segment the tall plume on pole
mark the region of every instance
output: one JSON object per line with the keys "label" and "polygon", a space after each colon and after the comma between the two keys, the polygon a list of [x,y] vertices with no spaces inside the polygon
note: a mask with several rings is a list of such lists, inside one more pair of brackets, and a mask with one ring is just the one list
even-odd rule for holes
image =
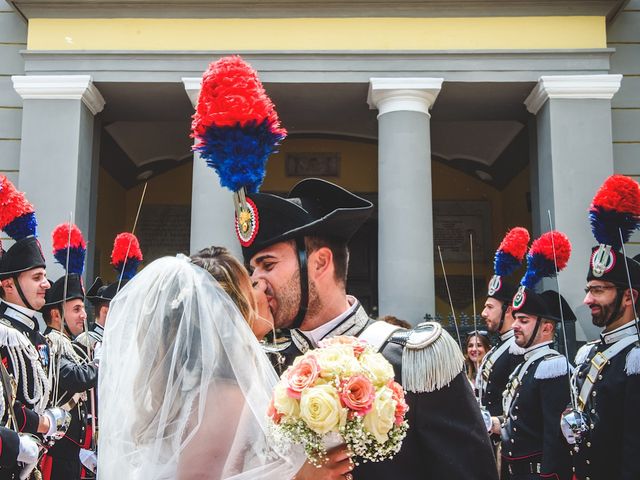
{"label": "tall plume on pole", "polygon": [[632,234],[638,227],[640,223],[640,186],[636,181],[629,177],[622,175],[611,175],[602,185],[594,197],[589,210],[589,217],[593,234],[597,242],[602,245],[607,245],[618,251],[622,248],[623,243],[628,242]]}
{"label": "tall plume on pole", "polygon": [[287,133],[281,125],[273,103],[266,93],[255,70],[238,56],[228,56],[210,64],[203,76],[201,88],[192,124],[192,136],[196,141],[193,148],[219,176],[221,185],[233,191],[236,211],[238,234],[241,244],[251,244],[258,220],[244,194],[257,192],[264,179],[268,157],[277,150]]}
{"label": "tall plume on pole", "polygon": [[53,254],[56,261],[64,267],[67,273],[76,273],[80,275],[83,273],[86,253],[86,243],[80,230],[75,224],[68,223],[64,223],[55,227],[52,233]]}
{"label": "tall plume on pole", "polygon": [[139,265],[143,259],[142,252],[137,237],[131,233],[126,232],[118,234],[115,239],[111,256],[111,263],[118,273],[120,280],[130,280],[136,273]]}
{"label": "tall plume on pole", "polygon": [[0,175],[0,229],[6,232],[12,239],[17,241],[32,235],[36,236],[37,224],[33,205],[26,198],[23,192],[18,191],[13,184],[4,176]]}
{"label": "tall plume on pole", "polygon": [[528,245],[530,240],[530,236],[528,230],[522,227],[513,227],[504,237],[495,254],[494,261],[494,269],[495,275],[502,277],[510,276],[521,264],[527,252]]}
{"label": "tall plume on pole", "polygon": [[564,233],[556,231],[551,231],[545,233],[533,242],[527,256],[527,270],[521,282],[522,286],[533,289],[542,278],[549,277],[554,277],[565,268],[569,260],[571,253],[571,244],[568,238]]}

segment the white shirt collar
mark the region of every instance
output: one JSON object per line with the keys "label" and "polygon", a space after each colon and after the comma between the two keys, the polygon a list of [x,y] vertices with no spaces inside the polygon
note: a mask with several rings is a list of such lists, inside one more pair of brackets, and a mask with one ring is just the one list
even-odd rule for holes
{"label": "white shirt collar", "polygon": [[37,324],[35,318],[34,320],[35,311],[23,306],[18,305],[5,300],[1,301],[6,304],[9,309],[5,310],[5,315],[25,325],[29,328],[33,330]]}
{"label": "white shirt collar", "polygon": [[513,337],[514,336],[514,332],[513,329],[511,329],[502,334],[500,336],[501,341],[503,342]]}
{"label": "white shirt collar", "polygon": [[637,335],[637,331],[636,326],[637,320],[631,320],[625,324],[609,332],[600,334],[601,340],[603,342],[606,344],[612,344],[630,335]]}
{"label": "white shirt collar", "polygon": [[531,357],[535,351],[542,349],[550,349],[549,345],[552,344],[552,341],[547,341],[547,342],[536,344],[526,349],[524,355],[525,360]]}
{"label": "white shirt collar", "polygon": [[355,312],[359,304],[354,296],[347,295],[347,300],[349,304],[349,308],[337,317],[318,327],[309,331],[301,331],[307,338],[313,342],[314,346],[317,346],[320,341],[332,330],[343,321]]}

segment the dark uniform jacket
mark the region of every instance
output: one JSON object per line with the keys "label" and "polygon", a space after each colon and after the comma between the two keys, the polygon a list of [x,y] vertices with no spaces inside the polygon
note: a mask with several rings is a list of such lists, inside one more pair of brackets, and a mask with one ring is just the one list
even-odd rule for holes
{"label": "dark uniform jacket", "polygon": [[[523,360],[523,355],[519,353],[512,353],[520,349],[515,343],[513,330],[509,330],[500,336],[500,340],[485,356],[482,362],[480,371],[482,388],[478,393],[481,402],[481,406],[487,410],[493,416],[497,417],[502,415],[502,402],[503,394],[508,382],[510,374]],[[498,353],[503,344],[505,348],[502,352]]]}
{"label": "dark uniform jacket", "polygon": [[[572,453],[576,477],[580,480],[640,480],[640,417],[637,410],[640,405],[640,371],[628,367],[628,363],[632,356],[640,355],[640,351],[632,344],[610,359],[598,376],[584,408],[589,430],[583,442]],[[579,393],[591,365],[591,361],[598,352],[602,353],[615,343],[630,335],[637,336],[636,327],[633,322],[606,334],[601,334],[600,341],[584,347],[577,355],[576,363],[581,360],[575,372]]]}
{"label": "dark uniform jacket", "polygon": [[[0,467],[10,468],[14,468],[16,465],[20,442],[18,434],[14,431],[0,426]],[[0,476],[2,475],[0,470]]]}
{"label": "dark uniform jacket", "polygon": [[[409,428],[400,452],[392,459],[377,463],[362,463],[353,471],[354,480],[387,480],[397,478],[408,480],[497,480],[497,470],[488,436],[475,398],[463,369],[449,385],[437,391],[426,393],[406,393],[406,401],[409,406],[407,417]],[[363,308],[358,303],[342,321],[322,338],[328,338],[339,335],[359,336],[373,320],[369,318]],[[291,330],[291,346],[282,352],[285,364],[290,365],[295,358],[314,346],[310,340],[297,330]],[[401,382],[402,362],[402,346],[389,343],[380,352],[394,367],[396,381]]]}
{"label": "dark uniform jacket", "polygon": [[[37,361],[42,366],[44,373],[48,374],[49,356],[49,346],[47,340],[40,332],[37,320],[33,317],[5,302],[0,300],[0,326],[10,328],[25,336],[35,348],[34,352],[37,352]],[[37,434],[40,417],[34,410],[35,405],[31,403],[25,398],[23,385],[25,381],[20,365],[14,365],[6,345],[0,345],[0,356],[8,374],[15,378],[18,371],[19,384],[17,386],[16,397],[13,407],[18,431]],[[15,458],[12,466],[7,466],[3,461],[0,467],[0,480],[17,478],[21,467],[15,464]],[[30,397],[34,395],[34,379],[32,365],[26,364],[26,386]],[[7,425],[8,415],[6,412],[1,425]],[[3,436],[3,443],[8,441],[7,445],[11,445],[11,441]]]}
{"label": "dark uniform jacket", "polygon": [[[510,465],[514,474],[539,473],[541,478],[551,478],[557,480],[570,479],[570,459],[565,447],[560,428],[560,418],[570,398],[568,383],[566,357],[549,348],[549,342],[528,350],[524,356],[524,360],[512,373],[505,402],[504,421],[502,431],[502,453],[503,461]],[[510,387],[525,367],[520,384],[514,388]],[[532,362],[527,367],[527,360],[541,352],[547,352]],[[533,465],[532,472],[528,471],[529,465]],[[509,396],[514,400],[509,404]]]}
{"label": "dark uniform jacket", "polygon": [[[81,467],[79,457],[80,448],[90,448],[87,442],[90,431],[89,418],[90,407],[89,402],[84,395],[77,396],[97,386],[98,368],[94,363],[80,363],[78,356],[82,357],[82,351],[78,351],[79,355],[74,358],[70,355],[63,354],[56,360],[60,362],[59,370],[58,401],[59,406],[66,404],[71,400],[73,407],[68,411],[71,415],[71,421],[65,436],[59,440],[48,450],[47,455],[53,459],[51,475],[42,464],[45,478],[60,479],[68,479],[79,478]],[[61,336],[60,332],[54,332],[49,328],[44,332],[49,336],[54,335]],[[67,342],[68,348],[77,349],[66,336],[62,341]],[[77,404],[71,399],[75,394],[76,396]]]}

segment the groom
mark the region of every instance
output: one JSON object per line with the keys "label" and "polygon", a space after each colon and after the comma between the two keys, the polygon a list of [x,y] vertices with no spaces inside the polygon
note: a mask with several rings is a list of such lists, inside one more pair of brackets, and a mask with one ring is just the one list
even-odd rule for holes
{"label": "groom", "polygon": [[320,340],[339,335],[357,336],[376,346],[395,368],[396,380],[409,379],[404,384],[410,409],[407,415],[410,427],[400,452],[394,459],[378,463],[363,463],[354,470],[354,478],[372,480],[394,478],[412,479],[485,480],[498,479],[491,447],[478,406],[463,371],[461,357],[458,350],[444,360],[436,361],[434,352],[453,343],[447,333],[432,325],[408,331],[370,319],[356,298],[347,294],[345,289],[349,254],[346,243],[371,214],[373,207],[371,203],[331,183],[317,179],[307,179],[296,185],[286,199],[272,195],[259,193],[248,195],[250,215],[242,217],[236,224],[245,260],[250,266],[253,280],[263,280],[276,328],[290,328],[291,340],[279,354],[281,364],[288,365],[298,356],[317,346]]}

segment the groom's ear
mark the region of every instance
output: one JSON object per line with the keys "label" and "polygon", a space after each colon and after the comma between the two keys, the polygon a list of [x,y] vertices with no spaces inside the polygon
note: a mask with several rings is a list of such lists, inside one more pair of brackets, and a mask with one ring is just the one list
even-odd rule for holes
{"label": "groom's ear", "polygon": [[334,268],[333,261],[333,254],[330,248],[326,247],[319,247],[309,255],[308,263],[310,279],[317,280],[324,278],[333,277]]}

